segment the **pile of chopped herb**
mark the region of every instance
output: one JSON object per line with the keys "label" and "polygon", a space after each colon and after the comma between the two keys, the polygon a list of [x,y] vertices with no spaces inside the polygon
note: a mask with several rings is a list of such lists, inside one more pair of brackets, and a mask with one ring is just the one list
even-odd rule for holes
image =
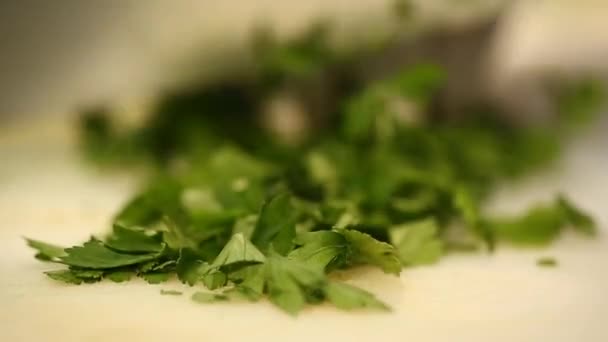
{"label": "pile of chopped herb", "polygon": [[[235,78],[164,97],[144,126],[125,132],[117,129],[102,111],[89,112],[83,121],[84,150],[97,162],[124,165],[146,163],[156,170],[144,189],[135,195],[115,217],[111,231],[106,237],[95,237],[81,245],[65,248],[27,239],[38,259],[68,266],[63,269],[45,273],[52,279],[72,284],[91,283],[107,279],[118,283],[137,277],[154,284],[176,277],[183,283],[200,290],[191,297],[198,302],[267,299],[286,312],[295,315],[308,305],[328,302],[344,310],[367,308],[385,310],[390,307],[367,291],[327,277],[334,271],[369,264],[397,277],[404,268],[435,263],[450,252],[475,249],[493,250],[500,243],[544,245],[554,241],[565,228],[591,236],[595,234],[594,221],[559,194],[553,203],[535,207],[517,217],[491,217],[483,212],[482,203],[499,182],[507,182],[552,162],[559,153],[561,143],[570,133],[571,122],[593,111],[600,95],[597,84],[583,81],[559,94],[557,119],[542,126],[523,126],[510,121],[489,105],[471,104],[471,111],[457,120],[441,114],[434,101],[441,94],[446,75],[440,67],[430,64],[410,66],[381,79],[363,81],[350,73],[369,52],[336,54],[327,47],[322,26],[293,41],[279,44],[266,34],[256,39],[256,72],[246,77]],[[286,89],[299,96],[305,108],[317,88],[329,91],[332,98],[321,107],[309,106],[324,113],[304,140],[286,145],[257,121],[266,100]],[[161,293],[179,295],[181,291],[170,290]]]}

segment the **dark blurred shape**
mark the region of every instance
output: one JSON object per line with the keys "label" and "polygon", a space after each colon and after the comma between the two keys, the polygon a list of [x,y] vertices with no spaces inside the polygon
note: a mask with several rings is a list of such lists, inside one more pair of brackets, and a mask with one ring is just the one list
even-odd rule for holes
{"label": "dark blurred shape", "polygon": [[[434,31],[413,41],[397,34],[371,45],[363,43],[338,50],[329,44],[332,28],[332,21],[320,20],[299,35],[288,40],[280,40],[269,26],[262,26],[253,32],[251,43],[253,62],[252,72],[227,73],[226,77],[185,89],[173,91],[161,97],[146,122],[139,128],[124,132],[103,120],[97,110],[85,120],[89,150],[105,159],[150,159],[165,164],[176,158],[203,158],[227,142],[262,157],[295,159],[293,150],[304,148],[328,137],[340,137],[351,143],[363,145],[399,140],[402,147],[414,156],[425,156],[415,151],[433,145],[428,140],[450,141],[446,148],[451,149],[450,158],[462,158],[462,169],[468,163],[482,165],[472,179],[494,178],[493,171],[501,175],[515,175],[532,166],[542,164],[556,155],[561,138],[569,128],[573,119],[594,111],[601,101],[600,84],[582,80],[571,84],[561,80],[554,82],[553,98],[562,115],[545,124],[546,128],[524,127],[509,119],[509,114],[484,91],[480,63],[495,25],[494,18],[481,25],[459,31]],[[295,110],[295,121],[312,123],[298,128],[308,132],[300,139],[290,139],[287,135],[297,133],[274,131],[264,115],[269,109],[268,104],[278,99],[289,102]],[[288,113],[282,112],[273,117],[287,117]],[[430,157],[436,152],[426,151]],[[298,121],[297,116],[307,119]]]}

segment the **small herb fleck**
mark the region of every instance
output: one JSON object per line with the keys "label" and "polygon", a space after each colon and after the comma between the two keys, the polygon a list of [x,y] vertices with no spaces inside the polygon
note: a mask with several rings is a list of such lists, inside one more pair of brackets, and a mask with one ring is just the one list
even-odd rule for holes
{"label": "small herb fleck", "polygon": [[167,295],[178,296],[184,294],[180,291],[174,290],[169,290],[161,289],[160,292],[161,295]]}
{"label": "small herb fleck", "polygon": [[542,257],[537,260],[537,265],[540,267],[556,267],[558,266],[558,262],[555,258],[549,257]]}
{"label": "small herb fleck", "polygon": [[196,302],[198,303],[202,303],[204,304],[217,302],[222,301],[227,301],[228,297],[225,295],[212,293],[204,292],[197,292],[192,295],[191,299]]}

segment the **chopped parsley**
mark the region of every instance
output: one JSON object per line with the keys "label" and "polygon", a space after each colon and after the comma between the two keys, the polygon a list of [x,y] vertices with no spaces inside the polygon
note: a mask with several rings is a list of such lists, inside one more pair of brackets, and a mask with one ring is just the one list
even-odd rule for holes
{"label": "chopped parsley", "polygon": [[[62,269],[45,273],[49,278],[72,285],[106,280],[121,283],[138,277],[153,285],[175,278],[187,286],[206,287],[210,292],[198,291],[190,297],[199,304],[244,299],[255,302],[265,298],[288,314],[297,315],[307,306],[329,303],[343,310],[366,309],[385,311],[391,307],[363,289],[330,279],[331,272],[366,264],[398,277],[403,268],[436,263],[451,250],[492,250],[501,244],[544,245],[558,238],[566,228],[591,237],[596,231],[593,219],[560,194],[553,203],[536,206],[517,217],[495,217],[484,213],[483,203],[498,183],[512,181],[555,160],[565,136],[570,136],[570,122],[584,120],[597,106],[600,93],[596,83],[583,82],[558,93],[556,103],[562,106],[554,122],[532,127],[518,125],[497,114],[497,108],[471,103],[471,111],[458,120],[445,116],[436,102],[448,77],[442,68],[429,62],[397,70],[385,78],[370,81],[358,67],[378,51],[366,47],[360,51],[336,52],[329,46],[328,25],[319,25],[292,41],[282,43],[268,31],[257,32],[253,57],[256,68],[252,75],[227,79],[193,90],[173,93],[162,98],[146,123],[130,130],[118,129],[101,108],[87,112],[82,121],[83,149],[91,159],[103,165],[145,164],[155,170],[145,186],[116,215],[109,235],[66,248],[27,238],[38,259],[63,265]],[[316,120],[304,140],[288,144],[258,121],[266,102],[288,88]],[[554,258],[539,259],[539,266],[555,266]],[[181,295],[181,291],[161,290],[162,295]],[[321,88],[327,98],[313,100]]]}

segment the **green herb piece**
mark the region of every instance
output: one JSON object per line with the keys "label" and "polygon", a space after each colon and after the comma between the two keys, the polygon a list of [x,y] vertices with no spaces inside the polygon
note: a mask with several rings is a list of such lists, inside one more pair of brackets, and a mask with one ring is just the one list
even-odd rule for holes
{"label": "green herb piece", "polygon": [[351,253],[352,260],[356,263],[362,263],[377,266],[387,273],[390,273],[398,275],[401,271],[402,265],[398,257],[397,252],[393,246],[387,243],[382,242],[375,239],[369,235],[352,229],[346,229],[341,231],[341,233],[346,239],[351,249]]}
{"label": "green herb piece", "polygon": [[256,227],[252,235],[252,242],[261,250],[265,250],[272,244],[275,251],[282,255],[287,254],[293,247],[293,240],[295,236],[296,213],[291,201],[291,196],[287,194],[278,194],[267,201],[262,207]]}
{"label": "green herb piece", "polygon": [[148,162],[149,156],[145,155],[143,148],[143,141],[137,135],[122,134],[122,130],[115,123],[110,116],[111,113],[107,105],[90,107],[84,112],[79,123],[82,146],[81,146],[88,159],[105,167],[119,165],[131,165],[137,162]]}
{"label": "green herb piece", "polygon": [[65,249],[66,255],[59,258],[61,262],[71,266],[95,269],[104,269],[122,267],[141,263],[155,259],[159,257],[160,253],[134,255],[130,254],[124,254],[116,252],[104,246],[104,244],[98,241],[89,241],[80,246],[73,247]]}
{"label": "green herb piece", "polygon": [[272,282],[268,286],[268,294],[271,301],[277,306],[289,314],[295,315],[303,309],[306,303],[306,299],[302,289],[301,289],[296,281],[287,274],[274,272],[278,274],[272,276]]}
{"label": "green herb piece", "polygon": [[45,272],[46,275],[50,278],[54,280],[59,281],[70,284],[80,285],[83,281],[83,279],[76,276],[72,271],[68,270],[56,270],[58,271],[53,271]]}
{"label": "green herb piece", "polygon": [[402,224],[392,227],[389,231],[391,242],[397,250],[397,254],[403,265],[409,266],[429,264],[437,262],[443,254],[443,244],[438,235],[438,227],[435,219],[424,219],[424,220]]}
{"label": "green herb piece", "polygon": [[541,267],[554,267],[558,266],[558,263],[556,259],[551,257],[544,257],[537,260],[537,265]]}
{"label": "green herb piece", "polygon": [[327,195],[333,195],[338,191],[339,181],[339,176],[338,171],[332,160],[325,154],[320,151],[312,151],[307,157],[305,163],[311,179],[315,184],[319,184]]}
{"label": "green herb piece", "polygon": [[90,283],[96,282],[101,280],[104,274],[104,271],[98,270],[86,269],[82,269],[70,268],[70,271],[77,277],[84,280],[85,282]]}
{"label": "green herb piece", "polygon": [[451,241],[449,240],[444,242],[444,248],[445,252],[468,253],[476,252],[480,249],[478,245],[474,242],[460,241]]}
{"label": "green herb piece", "polygon": [[208,273],[206,273],[200,278],[205,286],[210,290],[214,290],[225,286],[227,282],[227,278],[226,274],[220,271],[212,271]]}
{"label": "green herb piece", "polygon": [[391,205],[394,209],[403,213],[417,213],[426,211],[435,206],[438,200],[438,194],[436,190],[430,189],[421,189],[417,194],[409,196],[406,198],[395,198],[391,201]]}
{"label": "green herb piece", "polygon": [[159,222],[166,212],[174,210],[175,205],[178,201],[179,195],[182,189],[181,185],[174,179],[164,176],[158,176],[147,188],[133,197],[115,217],[114,222],[124,227],[146,227],[152,224]]}
{"label": "green herb piece", "polygon": [[234,181],[244,179],[249,179],[254,180],[263,179],[273,172],[273,166],[239,149],[232,146],[224,146],[215,151],[211,157],[207,165],[211,172],[213,177],[226,185],[234,186]]}
{"label": "green herb piece", "polygon": [[377,309],[387,311],[391,309],[387,305],[375,298],[373,294],[359,288],[347,284],[332,282],[327,285],[325,292],[328,300],[337,307],[344,310],[349,310],[365,308]]}
{"label": "green herb piece", "polygon": [[263,296],[263,294],[259,292],[255,291],[248,287],[238,285],[230,289],[223,292],[232,299],[242,300],[244,299],[250,302],[256,302],[260,300]]}
{"label": "green herb piece", "polygon": [[143,230],[138,230],[126,227],[120,223],[115,223],[112,234],[103,242],[106,246],[119,252],[130,253],[158,253],[163,249],[163,245],[160,236],[150,236]]}
{"label": "green herb piece", "polygon": [[347,264],[350,251],[349,244],[344,236],[338,232],[328,231],[319,231],[300,234],[295,241],[300,247],[291,252],[288,256],[291,259],[297,260],[305,263],[310,267],[317,269],[319,271],[324,271],[331,265],[339,267]]}
{"label": "green herb piece", "polygon": [[83,269],[73,268],[69,268],[71,269],[45,272],[46,275],[55,280],[61,281],[67,283],[75,284],[88,283],[93,283],[101,281],[104,274],[104,272],[99,270]]}
{"label": "green herb piece", "polygon": [[53,261],[57,262],[61,257],[66,256],[66,253],[63,247],[61,247],[36,240],[25,238],[28,246],[38,251],[38,253],[34,256],[38,259],[44,261]]}
{"label": "green herb piece", "polygon": [[220,294],[211,293],[203,292],[196,292],[192,295],[191,299],[197,303],[206,304],[224,301],[228,301],[228,297],[224,295]]}
{"label": "green herb piece", "polygon": [[[388,143],[398,135],[399,128],[411,123],[411,121],[419,121],[418,117],[404,119],[400,112],[394,110],[395,104],[410,104],[422,107],[427,104],[443,83],[445,77],[441,68],[431,64],[422,64],[404,70],[391,78],[372,83],[347,102],[345,111],[346,116],[343,123],[343,130],[347,138],[353,141],[364,142],[372,142],[384,144]],[[420,116],[415,108],[406,114],[413,116]]]}
{"label": "green herb piece", "polygon": [[557,105],[558,111],[561,116],[563,121],[562,125],[569,130],[577,128],[582,124],[587,123],[597,114],[601,112],[601,106],[605,103],[606,93],[605,86],[597,80],[591,79],[580,79],[582,80],[567,81],[559,86],[557,97]]}
{"label": "green herb piece", "polygon": [[152,273],[147,273],[139,275],[144,279],[144,280],[150,284],[159,284],[168,281],[170,277],[170,273],[162,272],[150,272]]}
{"label": "green herb piece", "polygon": [[176,266],[176,272],[178,277],[182,282],[192,286],[199,281],[202,277],[209,269],[209,265],[202,261],[199,255],[190,249],[184,248],[179,251],[179,255]]}
{"label": "green herb piece", "polygon": [[159,261],[157,260],[153,260],[155,261],[151,261],[143,263],[139,265],[138,266],[138,272],[141,273],[147,273],[153,271],[159,265]]}
{"label": "green herb piece", "polygon": [[570,227],[587,235],[592,235],[596,232],[594,223],[590,217],[579,209],[574,207],[562,196],[558,196],[554,204],[549,206],[537,206],[529,210],[525,215],[518,217],[492,220],[488,223],[492,228],[499,238],[518,244],[546,244],[552,241],[558,237],[564,228]]}
{"label": "green herb piece", "polygon": [[327,282],[324,274],[302,262],[283,257],[276,253],[272,253],[267,257],[266,268],[266,285],[270,301],[288,313],[296,316],[304,307],[307,302],[315,302],[315,294],[322,294],[322,290]]}
{"label": "green herb piece", "polygon": [[501,239],[520,244],[546,244],[557,238],[561,231],[563,224],[563,218],[561,210],[557,210],[553,207],[546,207],[540,206],[532,209],[522,216],[509,219],[496,220],[492,222],[492,226],[497,236]]}
{"label": "green herb piece", "polygon": [[173,290],[169,290],[161,289],[160,292],[161,296],[162,295],[179,296],[183,294],[181,291]]}
{"label": "green herb piece", "polygon": [[258,219],[257,215],[250,215],[237,219],[234,225],[233,230],[233,234],[242,234],[246,239],[251,240],[251,237],[255,229]]}
{"label": "green herb piece", "polygon": [[407,98],[420,103],[426,103],[431,99],[444,84],[446,76],[444,70],[439,66],[435,64],[426,64],[422,63],[406,69],[401,72],[388,81],[391,85]]}
{"label": "green herb piece", "polygon": [[562,195],[560,195],[557,200],[557,204],[565,216],[565,220],[576,230],[587,235],[594,236],[596,233],[596,226],[594,221],[589,215],[585,213],[581,210],[573,205],[567,198]]}
{"label": "green herb piece", "polygon": [[159,271],[167,272],[168,271],[172,271],[176,268],[177,260],[169,260],[162,262],[158,260],[151,265],[147,265],[145,266],[149,269],[146,271],[144,271],[143,267],[140,267],[140,272]]}
{"label": "green herb piece", "polygon": [[134,273],[130,271],[111,271],[105,275],[105,279],[106,278],[116,283],[120,283],[128,281],[132,278]]}
{"label": "green herb piece", "polygon": [[262,27],[257,30],[254,42],[254,49],[255,57],[262,80],[271,84],[277,84],[292,79],[309,79],[332,63],[334,56],[331,51],[328,39],[330,25],[327,21],[321,20],[313,23],[303,34],[288,42],[280,43],[270,27]]}
{"label": "green herb piece", "polygon": [[230,240],[225,246],[210,266],[213,269],[220,269],[229,271],[253,264],[259,263],[263,263],[265,259],[264,255],[250,242],[240,233],[232,236]]}
{"label": "green herb piece", "polygon": [[458,186],[453,192],[453,204],[455,208],[460,214],[466,226],[483,239],[486,243],[490,251],[494,249],[495,245],[495,238],[494,233],[488,226],[483,224],[482,221],[479,206],[470,191],[465,186]]}
{"label": "green herb piece", "polygon": [[416,7],[412,4],[411,0],[395,0],[393,6],[393,10],[398,18],[402,20],[410,20],[415,11],[416,11]]}
{"label": "green herb piece", "polygon": [[251,301],[257,301],[263,296],[264,290],[266,265],[260,264],[246,267],[230,274],[229,273],[230,280],[236,284],[235,290]]}
{"label": "green herb piece", "polygon": [[187,223],[179,222],[179,223],[174,220],[174,217],[164,216],[163,218],[163,222],[167,230],[163,232],[163,240],[170,248],[175,249],[193,249],[197,247],[197,240],[194,240],[190,234],[189,229],[186,227]]}

